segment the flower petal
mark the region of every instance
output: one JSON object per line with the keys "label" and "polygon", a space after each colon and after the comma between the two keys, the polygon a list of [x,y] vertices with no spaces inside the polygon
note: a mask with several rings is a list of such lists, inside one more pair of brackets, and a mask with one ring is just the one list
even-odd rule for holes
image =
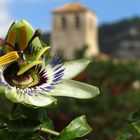
{"label": "flower petal", "polygon": [[85,99],[92,98],[99,94],[99,89],[97,87],[87,84],[76,81],[70,80],[65,80],[67,79],[63,80],[62,79],[62,83],[57,85],[56,84],[56,88],[50,92],[52,96],[64,96],[77,98],[81,99]]}
{"label": "flower petal", "polygon": [[29,105],[37,107],[42,107],[49,106],[54,103],[55,105],[57,100],[54,98],[48,95],[44,95],[43,97],[43,95],[39,95],[39,94],[36,96],[31,96],[27,94],[18,93],[16,90],[15,86],[14,88],[10,89],[12,90],[6,89],[5,88],[5,93],[6,97],[12,101],[13,102],[17,103],[21,103],[25,105]]}
{"label": "flower petal", "polygon": [[90,62],[90,60],[88,59],[83,59],[75,61],[67,62],[62,66],[66,69],[65,70],[64,74],[63,79],[71,79],[75,77],[83,71],[84,71],[87,66]]}

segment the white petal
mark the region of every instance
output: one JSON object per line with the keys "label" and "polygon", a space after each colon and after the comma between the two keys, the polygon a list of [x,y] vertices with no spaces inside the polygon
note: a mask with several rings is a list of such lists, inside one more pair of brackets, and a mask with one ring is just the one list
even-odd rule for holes
{"label": "white petal", "polygon": [[83,71],[84,71],[86,67],[87,67],[90,62],[90,60],[88,59],[83,59],[74,61],[68,62],[66,62],[63,67],[65,68],[63,79],[71,79],[75,77]]}
{"label": "white petal", "polygon": [[12,88],[11,90],[7,89],[5,90],[5,94],[7,98],[11,100],[12,102],[25,104],[26,105],[30,105],[38,107],[43,107],[51,105],[52,103],[56,103],[56,99],[48,95],[45,96],[37,94],[39,95],[35,96],[31,96],[27,94],[18,93],[16,90],[16,88]]}
{"label": "white petal", "polygon": [[97,87],[87,84],[71,80],[65,80],[67,79],[63,80],[62,79],[62,83],[57,85],[56,85],[55,89],[50,92],[52,96],[64,96],[77,98],[81,99],[85,99],[92,98],[99,94],[99,89]]}

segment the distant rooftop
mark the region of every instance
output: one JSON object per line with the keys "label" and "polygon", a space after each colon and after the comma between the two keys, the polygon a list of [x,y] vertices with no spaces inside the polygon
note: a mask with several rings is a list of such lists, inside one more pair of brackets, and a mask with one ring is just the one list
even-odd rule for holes
{"label": "distant rooftop", "polygon": [[88,10],[90,9],[88,9],[81,4],[79,3],[68,3],[70,4],[66,4],[57,9],[56,9],[52,12],[56,13],[60,13],[73,12],[80,12],[78,11],[83,12]]}

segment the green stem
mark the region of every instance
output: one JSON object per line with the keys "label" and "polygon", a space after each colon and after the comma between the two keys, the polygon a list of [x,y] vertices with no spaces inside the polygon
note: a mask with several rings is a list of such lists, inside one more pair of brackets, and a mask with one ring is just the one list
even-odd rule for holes
{"label": "green stem", "polygon": [[51,134],[56,136],[60,135],[60,133],[49,129],[45,128],[42,127],[40,130],[40,131]]}

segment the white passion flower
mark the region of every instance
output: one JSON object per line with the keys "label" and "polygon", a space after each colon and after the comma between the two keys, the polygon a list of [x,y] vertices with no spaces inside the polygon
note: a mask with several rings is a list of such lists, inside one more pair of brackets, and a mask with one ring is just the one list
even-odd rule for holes
{"label": "white passion flower", "polygon": [[57,100],[53,96],[64,96],[82,99],[92,98],[99,94],[99,91],[97,87],[83,83],[72,80],[69,80],[76,76],[84,70],[90,62],[90,60],[86,59],[68,62],[63,62],[60,56],[56,55],[54,57],[50,57],[50,54],[48,50],[51,47],[48,47],[43,43],[39,40],[38,36],[40,35],[40,30],[34,31],[27,21],[21,19],[21,21],[13,23],[10,28],[5,40],[1,39],[0,43],[2,48],[1,50],[0,65],[0,94],[4,93],[7,98],[16,103],[20,103],[29,106],[38,107],[42,107],[49,106],[52,104],[56,104]]}

